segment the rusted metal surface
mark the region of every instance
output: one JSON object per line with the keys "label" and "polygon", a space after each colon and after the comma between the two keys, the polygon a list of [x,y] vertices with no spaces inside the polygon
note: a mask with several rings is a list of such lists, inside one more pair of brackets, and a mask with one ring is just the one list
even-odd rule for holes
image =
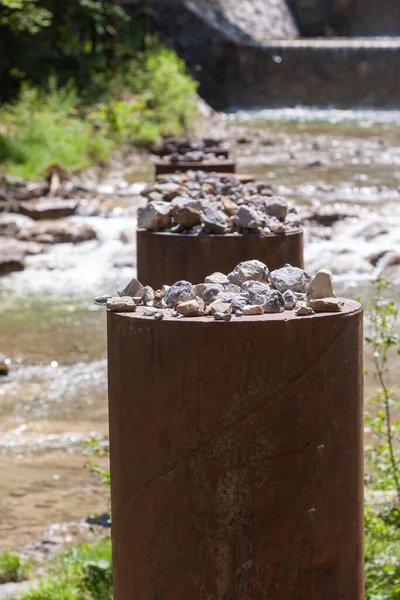
{"label": "rusted metal surface", "polygon": [[[239,182],[244,183],[254,182],[256,179],[255,175],[244,173],[229,173],[229,177],[233,177],[239,181]],[[216,175],[221,178],[227,175],[226,173],[217,172]],[[157,180],[166,178],[165,177],[165,175],[157,175],[156,178]]]}
{"label": "rusted metal surface", "polygon": [[303,248],[303,233],[300,229],[287,234],[265,235],[252,234],[242,235],[199,235],[175,234],[137,230],[137,265],[138,279],[145,284],[157,288],[164,284],[170,284],[183,279],[196,283],[204,281],[205,277],[216,271],[228,273],[239,263],[246,260],[257,259],[265,263],[271,270],[281,267],[287,263],[300,267],[304,267]]}
{"label": "rusted metal surface", "polygon": [[223,323],[202,318],[158,321],[133,315],[108,313],[108,339],[114,600],[363,600],[363,543],[362,311],[358,303],[346,300],[343,313],[296,317],[292,312],[238,319]]}
{"label": "rusted metal surface", "polygon": [[232,173],[236,172],[236,162],[232,160],[217,160],[213,161],[191,162],[181,162],[171,163],[163,161],[155,161],[155,176],[163,174],[170,174],[178,172],[185,172],[191,170],[199,170],[207,172]]}

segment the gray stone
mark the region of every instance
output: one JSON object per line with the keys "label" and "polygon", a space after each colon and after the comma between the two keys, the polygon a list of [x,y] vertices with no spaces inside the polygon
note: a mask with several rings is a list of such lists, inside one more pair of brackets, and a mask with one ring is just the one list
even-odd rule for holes
{"label": "gray stone", "polygon": [[296,306],[295,313],[298,316],[309,316],[313,314],[314,314],[314,312],[312,308],[308,306],[305,302],[299,301]]}
{"label": "gray stone", "polygon": [[220,293],[224,291],[224,287],[220,284],[204,284],[205,286],[203,293],[199,296],[207,303],[205,304],[211,304],[217,297]]}
{"label": "gray stone", "polygon": [[165,294],[164,299],[165,302],[168,307],[174,307],[178,303],[187,301],[195,298],[195,294],[194,292],[193,285],[189,282],[182,280],[175,283],[169,288]]}
{"label": "gray stone", "polygon": [[138,228],[149,230],[157,230],[169,227],[171,223],[172,211],[172,207],[170,203],[161,201],[159,202],[150,202],[144,207],[140,207],[138,210]]}
{"label": "gray stone", "polygon": [[153,317],[159,312],[156,308],[152,307],[145,306],[142,313],[144,315],[142,316],[146,316],[150,317],[153,316]]}
{"label": "gray stone", "polygon": [[110,295],[101,295],[103,296],[98,296],[94,298],[94,303],[97,305],[106,305],[108,300],[113,297]]}
{"label": "gray stone", "polygon": [[171,286],[163,284],[165,285],[162,285],[161,290],[164,297],[165,295],[170,288],[170,287]]}
{"label": "gray stone", "polygon": [[107,309],[113,312],[136,312],[136,305],[132,298],[128,296],[124,296],[122,297],[112,297],[107,300],[106,305]]}
{"label": "gray stone", "polygon": [[176,312],[180,313],[184,317],[195,317],[204,316],[204,303],[197,299],[191,299],[191,300],[180,302],[176,305]]}
{"label": "gray stone", "polygon": [[220,284],[224,286],[229,284],[229,280],[225,274],[219,272],[215,272],[205,278],[205,283],[218,284]]}
{"label": "gray stone", "polygon": [[284,224],[279,222],[275,222],[271,221],[273,222],[269,222],[268,226],[271,232],[277,234],[284,234],[286,233],[286,229]]}
{"label": "gray stone", "polygon": [[263,263],[257,260],[251,260],[242,262],[238,265],[235,268],[228,276],[230,282],[241,287],[244,282],[248,280],[252,280],[264,282],[267,282],[268,276],[268,270],[267,266]]}
{"label": "gray stone", "polygon": [[230,303],[229,302],[225,302],[221,299],[218,298],[208,306],[207,309],[206,313],[212,315],[216,312],[224,314],[226,313],[230,313],[232,311],[232,307]]}
{"label": "gray stone", "polygon": [[119,290],[118,291],[119,296],[126,296],[137,297],[142,298],[143,294],[143,286],[138,280],[134,278],[127,284]]}
{"label": "gray stone", "polygon": [[328,298],[332,298],[336,296],[333,289],[333,277],[331,272],[327,269],[320,269],[316,274],[309,284],[306,291],[306,296],[307,300],[313,299]]}
{"label": "gray stone", "polygon": [[154,314],[154,320],[161,320],[165,317],[164,316],[163,312],[159,311],[158,312]]}
{"label": "gray stone", "polygon": [[201,222],[200,212],[187,206],[185,207],[178,207],[174,208],[173,214],[173,218],[175,223],[182,226],[186,229],[190,229],[197,225],[199,225]]}
{"label": "gray stone", "polygon": [[144,304],[149,304],[154,301],[155,297],[154,291],[152,287],[150,286],[145,286],[143,289],[142,297]]}
{"label": "gray stone", "polygon": [[335,297],[330,297],[328,298],[324,298],[312,299],[308,300],[308,306],[313,309],[314,312],[339,312],[343,309],[344,302]]}
{"label": "gray stone", "polygon": [[285,199],[277,197],[270,197],[264,201],[263,207],[265,212],[267,215],[275,217],[281,221],[284,220],[288,212],[288,203]]}
{"label": "gray stone", "polygon": [[213,314],[214,320],[229,322],[231,320],[232,316],[232,314],[228,313],[224,313],[216,312]]}
{"label": "gray stone", "polygon": [[233,222],[238,228],[242,229],[257,230],[262,228],[262,223],[256,209],[252,206],[241,206],[236,214],[233,218]]}
{"label": "gray stone", "polygon": [[241,289],[239,286],[231,283],[228,283],[230,284],[224,286],[224,291],[233,293],[237,294],[240,293]]}
{"label": "gray stone", "polygon": [[305,272],[305,271],[297,267],[286,264],[285,266],[270,273],[269,276],[270,280],[275,288],[282,293],[288,290],[304,293],[312,277]]}
{"label": "gray stone", "polygon": [[246,297],[250,305],[263,305],[267,301],[268,295],[270,291],[270,287],[268,284],[257,281],[251,281],[253,280],[244,282],[241,289],[241,293]]}
{"label": "gray stone", "polygon": [[215,209],[211,207],[207,207],[201,211],[201,221],[205,226],[208,232],[216,234],[222,234],[227,227],[228,221],[225,215]]}
{"label": "gray stone", "polygon": [[287,290],[283,293],[283,297],[285,302],[285,308],[286,310],[290,310],[294,308],[296,304],[297,300],[296,294],[290,290]]}
{"label": "gray stone", "polygon": [[268,294],[267,298],[263,305],[263,309],[265,313],[279,313],[284,311],[285,307],[285,302],[283,296],[279,291],[275,290],[270,290]]}

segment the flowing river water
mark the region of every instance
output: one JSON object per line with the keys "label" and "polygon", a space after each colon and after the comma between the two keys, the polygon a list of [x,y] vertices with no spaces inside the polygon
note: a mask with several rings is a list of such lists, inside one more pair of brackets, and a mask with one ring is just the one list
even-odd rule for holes
{"label": "flowing river water", "polygon": [[[135,213],[143,199],[117,195],[116,190],[134,182],[152,181],[152,157],[144,157],[131,166],[102,173],[102,194],[109,194],[109,208],[103,216],[91,216],[87,201],[74,221],[89,222],[97,231],[98,239],[74,246],[63,244],[52,246],[46,254],[28,257],[26,271],[12,274],[0,280],[0,352],[11,361],[9,375],[0,381],[0,548],[14,547],[39,538],[50,523],[81,519],[94,510],[103,511],[108,505],[107,492],[91,472],[82,442],[90,437],[107,438],[107,388],[105,311],[93,305],[92,297],[102,293],[114,293],[121,282],[135,276]],[[308,220],[306,239],[306,267],[311,271],[323,267],[331,268],[335,274],[337,292],[367,298],[371,291],[371,281],[384,265],[385,256],[392,257],[383,272],[396,283],[400,278],[400,116],[396,113],[355,113],[299,111],[264,111],[248,114],[226,115],[222,127],[230,139],[241,172],[253,173],[270,183],[274,193],[291,198]],[[374,387],[368,382],[367,393]]]}

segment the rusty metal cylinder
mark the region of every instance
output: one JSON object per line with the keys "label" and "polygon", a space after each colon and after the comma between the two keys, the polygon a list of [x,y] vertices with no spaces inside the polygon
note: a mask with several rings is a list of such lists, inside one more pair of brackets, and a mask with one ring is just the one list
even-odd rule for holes
{"label": "rusty metal cylinder", "polygon": [[147,285],[157,288],[165,284],[171,284],[179,280],[186,280],[196,283],[203,282],[205,277],[216,271],[227,273],[231,272],[238,263],[248,260],[257,259],[265,263],[271,271],[282,266],[287,263],[303,268],[304,264],[303,251],[303,232],[301,228],[284,234],[261,235],[257,234],[237,235],[230,234],[224,235],[196,235],[176,234],[138,230],[136,234],[137,244],[137,269],[138,279]]}
{"label": "rusty metal cylinder", "polygon": [[165,161],[155,161],[155,178],[159,175],[172,174],[178,172],[194,171],[199,170],[207,172],[219,172],[225,174],[227,173],[231,174],[236,172],[236,162],[233,160],[227,159],[218,160],[197,162],[178,162],[172,163]]}
{"label": "rusty metal cylinder", "polygon": [[204,318],[156,320],[131,314],[108,313],[109,398],[114,586],[114,600],[361,600],[363,596],[363,541],[362,308],[354,301],[346,301],[342,313],[296,317],[291,310],[281,314],[236,318],[227,323]]}

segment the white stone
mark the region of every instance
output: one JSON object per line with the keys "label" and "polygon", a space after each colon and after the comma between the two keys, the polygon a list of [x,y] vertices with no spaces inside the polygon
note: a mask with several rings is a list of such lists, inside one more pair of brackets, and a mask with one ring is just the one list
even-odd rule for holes
{"label": "white stone", "polygon": [[136,305],[132,298],[128,296],[124,296],[122,297],[113,297],[108,299],[106,305],[107,309],[113,312],[136,312]]}
{"label": "white stone", "polygon": [[242,314],[246,316],[256,315],[260,315],[264,314],[264,310],[262,306],[260,305],[248,305],[243,308]]}
{"label": "white stone", "polygon": [[308,300],[308,306],[316,312],[339,312],[343,309],[344,302],[335,297],[328,298],[324,298],[312,299]]}
{"label": "white stone", "polygon": [[314,299],[331,298],[336,297],[333,288],[333,279],[332,272],[327,269],[320,269],[316,274],[309,284],[306,291],[306,300]]}

